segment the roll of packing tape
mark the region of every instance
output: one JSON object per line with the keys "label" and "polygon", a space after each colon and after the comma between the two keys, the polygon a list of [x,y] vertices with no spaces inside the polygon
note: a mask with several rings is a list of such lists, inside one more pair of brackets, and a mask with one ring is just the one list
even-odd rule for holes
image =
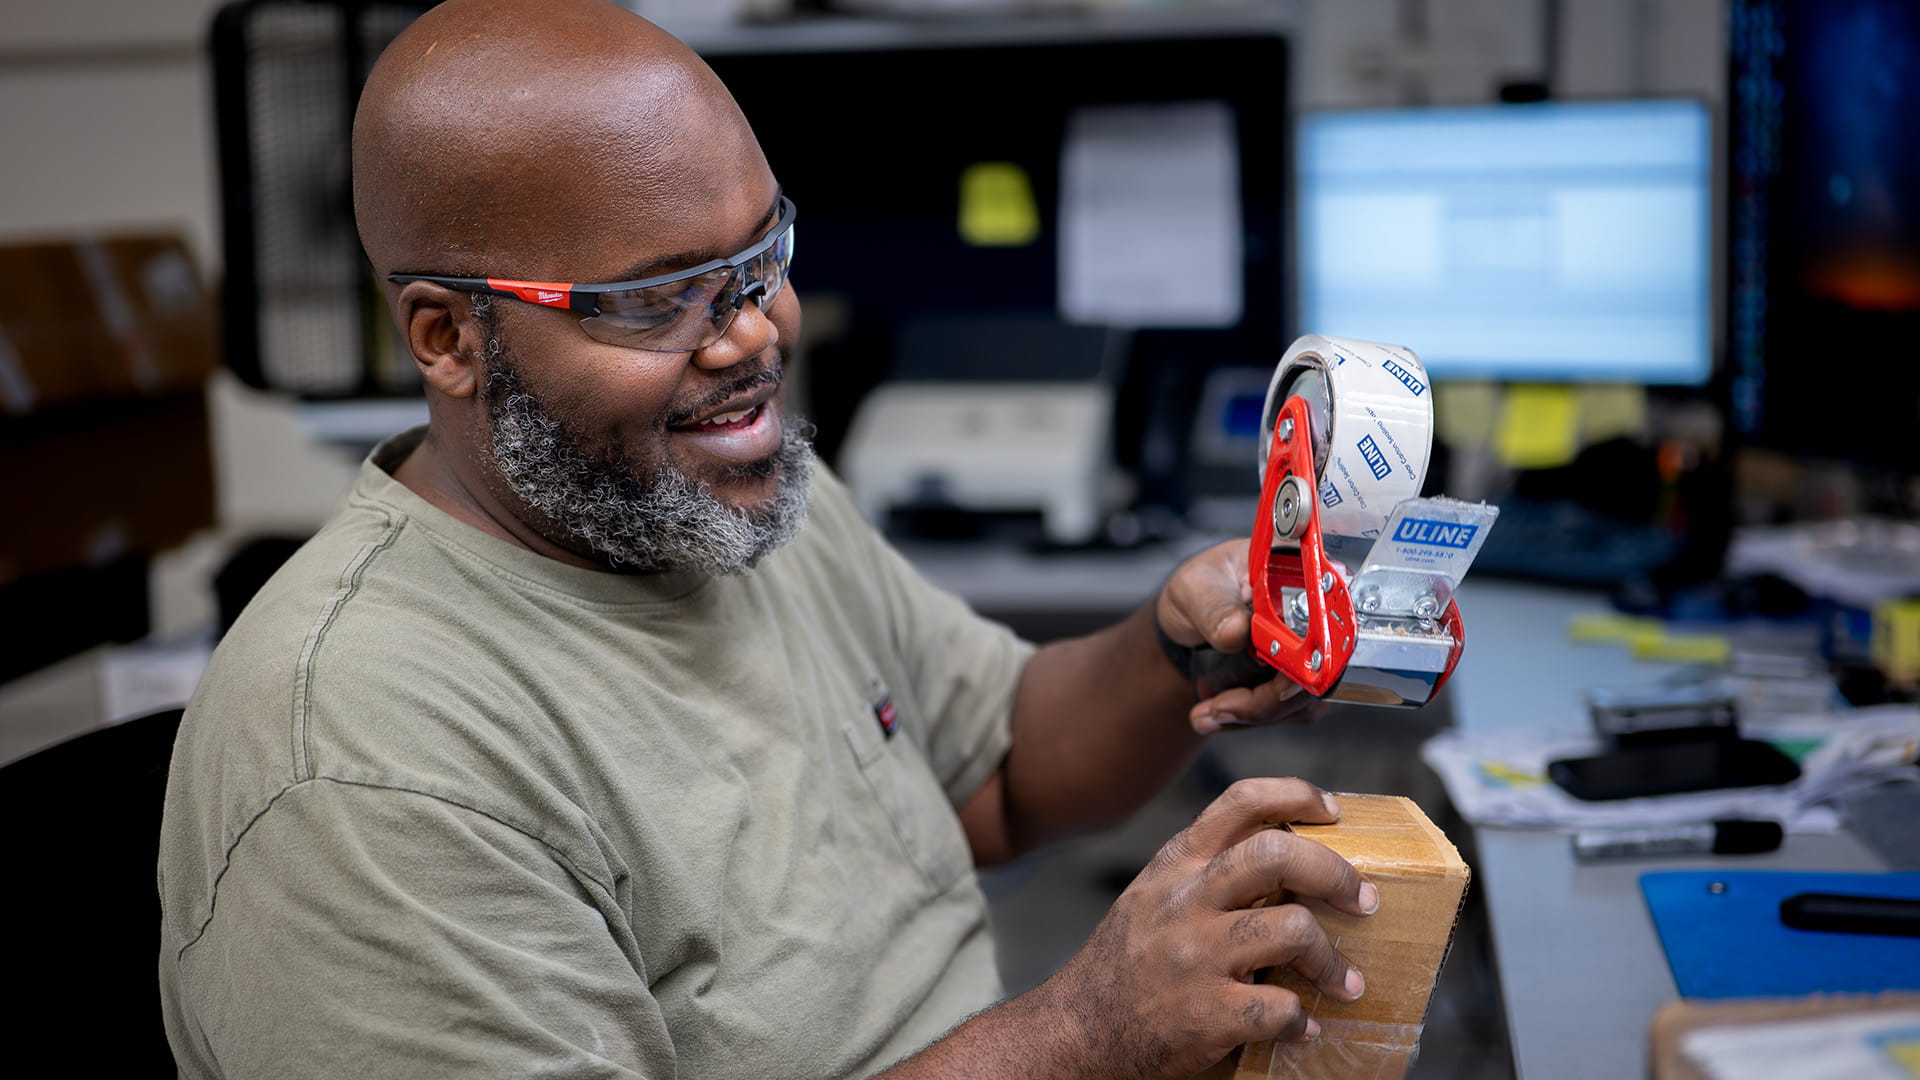
{"label": "roll of packing tape", "polygon": [[1430,385],[1419,357],[1404,347],[1306,334],[1293,343],[1272,376],[1263,412],[1259,467],[1263,477],[1273,424],[1281,406],[1289,396],[1305,397],[1313,431],[1317,489],[1323,535],[1371,539],[1379,535],[1396,505],[1419,494],[1429,468],[1433,423]]}

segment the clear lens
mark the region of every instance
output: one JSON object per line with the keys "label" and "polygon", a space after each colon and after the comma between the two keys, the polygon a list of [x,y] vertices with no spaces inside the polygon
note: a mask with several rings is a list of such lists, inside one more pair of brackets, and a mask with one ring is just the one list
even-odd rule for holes
{"label": "clear lens", "polygon": [[699,348],[710,341],[716,300],[722,296],[735,272],[722,269],[694,278],[641,289],[599,294],[600,313],[582,320],[582,326],[593,338],[612,344],[665,351],[685,351]]}
{"label": "clear lens", "polygon": [[793,248],[793,229],[790,224],[770,247],[738,267],[717,269],[698,276],[645,288],[597,294],[600,313],[582,320],[581,325],[588,335],[604,343],[661,352],[691,352],[720,339],[739,310],[738,296],[759,282],[764,288],[753,298],[764,312],[784,286]]}

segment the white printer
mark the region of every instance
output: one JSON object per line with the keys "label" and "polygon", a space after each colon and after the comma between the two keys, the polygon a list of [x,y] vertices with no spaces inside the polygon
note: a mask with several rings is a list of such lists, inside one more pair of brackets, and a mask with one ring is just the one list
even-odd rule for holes
{"label": "white printer", "polygon": [[892,378],[871,392],[858,407],[840,456],[841,469],[862,512],[878,525],[895,509],[935,509],[984,514],[1039,513],[1048,541],[1067,546],[1099,539],[1110,515],[1130,500],[1130,482],[1114,463],[1112,425],[1116,379],[1128,335],[1108,328],[1071,326],[1044,314],[927,316],[906,321],[899,335]]}

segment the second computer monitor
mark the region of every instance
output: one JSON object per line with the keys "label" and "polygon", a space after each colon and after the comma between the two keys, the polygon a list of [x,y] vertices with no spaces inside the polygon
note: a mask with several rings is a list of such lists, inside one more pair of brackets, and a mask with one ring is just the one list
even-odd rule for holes
{"label": "second computer monitor", "polygon": [[1713,371],[1713,127],[1705,104],[1689,100],[1323,111],[1301,116],[1296,133],[1297,330],[1404,344],[1418,351],[1434,377],[1550,381],[1623,381],[1671,385],[1703,384]]}

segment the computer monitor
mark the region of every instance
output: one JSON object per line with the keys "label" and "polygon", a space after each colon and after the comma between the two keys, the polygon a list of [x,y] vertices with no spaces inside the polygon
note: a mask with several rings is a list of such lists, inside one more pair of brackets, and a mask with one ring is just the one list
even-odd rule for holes
{"label": "computer monitor", "polygon": [[1920,232],[1920,141],[1913,137],[1912,103],[1920,99],[1920,10],[1909,0],[1735,0],[1729,8],[1729,253],[1728,346],[1733,428],[1747,445],[1901,473],[1920,471]]}
{"label": "computer monitor", "polygon": [[1632,101],[1317,111],[1300,116],[1296,130],[1296,276],[1299,331],[1406,344],[1418,352],[1435,378],[1701,385],[1713,374],[1713,141],[1709,109],[1693,99]]}

